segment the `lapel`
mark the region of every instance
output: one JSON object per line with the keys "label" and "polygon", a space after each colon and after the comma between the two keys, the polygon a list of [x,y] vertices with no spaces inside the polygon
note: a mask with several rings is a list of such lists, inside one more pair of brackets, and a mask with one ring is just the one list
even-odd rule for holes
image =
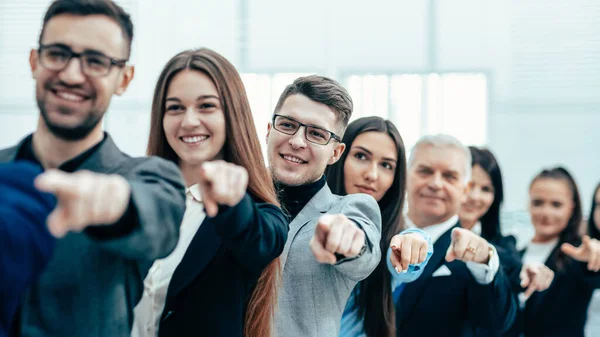
{"label": "lapel", "polygon": [[[129,158],[120,151],[109,135],[105,133],[106,138],[98,150],[93,153],[90,157],[85,160],[77,170],[87,170],[99,173],[109,173],[122,166],[119,166],[123,160]],[[135,164],[135,161],[130,161],[131,164]]]}
{"label": "lapel", "polygon": [[[544,299],[547,294],[551,292],[547,291],[541,291],[543,292],[535,291],[527,301],[527,305],[531,308],[532,312],[537,312],[537,307],[544,303]],[[562,242],[559,241],[546,260],[545,265],[552,270],[555,271],[555,281],[558,273],[557,269],[556,262],[552,260],[552,258],[556,252],[556,251],[560,249]],[[527,250],[525,249],[523,253]]]}
{"label": "lapel", "polygon": [[425,283],[429,280],[431,276],[439,267],[445,263],[445,258],[447,250],[451,242],[451,233],[453,228],[460,227],[459,222],[439,238],[434,245],[434,252],[420,277],[415,282],[407,283],[397,304],[400,310],[397,310],[396,317],[396,321],[400,324],[409,317],[409,315],[419,299]]}
{"label": "lapel", "polygon": [[282,265],[282,271],[284,268],[290,249],[295,237],[302,228],[310,221],[317,218],[322,214],[327,212],[330,209],[335,197],[326,183],[323,188],[316,193],[307,204],[291,222],[289,226],[288,238],[284,247],[284,249],[280,257]]}
{"label": "lapel", "polygon": [[215,222],[207,216],[194,236],[186,252],[181,261],[175,270],[169,285],[167,293],[167,302],[175,297],[183,289],[187,286],[203,271],[210,261],[212,261],[222,244],[221,237],[217,234],[216,229]]}
{"label": "lapel", "polygon": [[12,147],[1,150],[0,151],[0,162],[9,162],[14,161],[19,151],[25,142],[32,137],[32,133],[26,137],[21,140],[20,140],[18,144]]}

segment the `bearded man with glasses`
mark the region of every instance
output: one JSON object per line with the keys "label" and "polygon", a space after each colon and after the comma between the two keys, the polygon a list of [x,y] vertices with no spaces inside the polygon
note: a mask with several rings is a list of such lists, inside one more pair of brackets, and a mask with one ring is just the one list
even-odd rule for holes
{"label": "bearded man with glasses", "polygon": [[[30,52],[30,64],[36,88],[36,99],[40,114],[36,130],[13,147],[0,151],[0,163],[24,160],[32,162],[44,172],[35,179],[35,188],[55,195],[58,204],[39,227],[57,237],[53,255],[44,271],[23,297],[18,299],[20,308],[12,325],[12,336],[101,337],[130,336],[134,307],[141,298],[144,278],[153,260],[167,256],[175,248],[185,207],[185,191],[181,175],[175,164],[158,158],[132,158],[120,151],[107,133],[102,130],[102,121],[113,95],[123,95],[134,76],[134,68],[128,62],[133,34],[133,25],[128,14],[111,0],[54,0],[45,14],[38,48]],[[0,247],[0,253],[6,253],[18,260],[31,248],[10,244]],[[33,204],[15,204],[15,211],[26,212]]]}

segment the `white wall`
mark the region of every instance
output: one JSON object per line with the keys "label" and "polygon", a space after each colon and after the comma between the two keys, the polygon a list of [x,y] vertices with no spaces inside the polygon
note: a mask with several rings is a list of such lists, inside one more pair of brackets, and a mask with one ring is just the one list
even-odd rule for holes
{"label": "white wall", "polygon": [[[600,179],[600,159],[596,155],[600,134],[594,130],[600,121],[600,7],[595,0],[554,1],[460,0],[438,0],[433,15],[435,22],[429,23],[429,1],[396,0],[350,1],[337,0],[317,1],[246,0],[246,21],[240,21],[242,0],[175,1],[175,7],[162,0],[120,1],[132,11],[136,26],[133,60],[137,68],[135,79],[125,96],[114,100],[105,124],[124,151],[142,154],[146,143],[151,96],[159,70],[173,54],[185,48],[208,46],[222,53],[239,66],[246,59],[244,72],[317,72],[336,77],[352,71],[396,71],[400,72],[453,71],[482,71],[490,76],[489,145],[499,158],[505,177],[507,210],[523,209],[526,203],[526,192],[530,179],[544,166],[562,164],[572,170],[578,180],[587,211],[593,187]],[[36,112],[27,61],[28,49],[35,45],[41,16],[48,2],[40,0],[27,2],[38,6],[27,16],[19,0],[2,0],[3,5],[12,3],[19,12],[0,14],[0,70],[11,75],[0,78],[0,146],[10,145],[34,127]],[[430,36],[436,37],[431,51],[428,40]],[[17,24],[18,20],[28,17],[28,22]],[[239,27],[248,27],[241,35]],[[243,36],[247,44],[239,44]]]}

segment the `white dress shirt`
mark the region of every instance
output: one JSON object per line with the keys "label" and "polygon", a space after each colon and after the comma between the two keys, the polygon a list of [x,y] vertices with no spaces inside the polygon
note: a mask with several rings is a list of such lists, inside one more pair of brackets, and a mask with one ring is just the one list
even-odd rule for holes
{"label": "white dress shirt", "polygon": [[[490,284],[493,280],[499,268],[499,257],[494,246],[490,244],[494,252],[487,265],[470,261],[465,263],[466,265],[476,281],[481,284]],[[456,215],[441,223],[421,228],[424,232],[430,236],[433,244],[445,233],[453,227],[458,221],[458,216]],[[408,229],[417,227],[409,217],[405,213],[405,223]]]}
{"label": "white dress shirt", "polygon": [[180,228],[180,236],[176,247],[170,255],[164,258],[155,261],[149,271],[144,281],[144,290],[142,298],[134,309],[134,320],[131,337],[154,337],[158,336],[158,331],[159,321],[165,304],[168,287],[173,274],[176,268],[181,261],[187,250],[192,240],[205,217],[205,214],[201,199],[201,194],[198,185],[193,185],[186,190],[186,210]]}

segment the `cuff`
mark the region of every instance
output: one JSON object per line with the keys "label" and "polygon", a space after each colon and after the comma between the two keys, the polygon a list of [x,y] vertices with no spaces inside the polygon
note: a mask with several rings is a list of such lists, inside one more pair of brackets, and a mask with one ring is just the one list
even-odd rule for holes
{"label": "cuff", "polygon": [[[369,247],[371,249],[371,245],[365,233],[365,243],[362,248],[358,255],[357,255],[353,257],[347,257],[341,254],[336,253],[334,254],[337,260],[335,264],[335,265],[339,265],[339,264],[357,259],[363,255]],[[357,222],[351,219],[349,220],[353,221],[364,233],[364,230],[361,225]]]}
{"label": "cuff", "polygon": [[495,247],[490,244],[491,249],[493,250],[493,254],[490,259],[487,265],[485,264],[473,262],[472,261],[466,262],[466,266],[470,271],[475,280],[480,284],[485,285],[492,283],[499,268],[499,257]]}

